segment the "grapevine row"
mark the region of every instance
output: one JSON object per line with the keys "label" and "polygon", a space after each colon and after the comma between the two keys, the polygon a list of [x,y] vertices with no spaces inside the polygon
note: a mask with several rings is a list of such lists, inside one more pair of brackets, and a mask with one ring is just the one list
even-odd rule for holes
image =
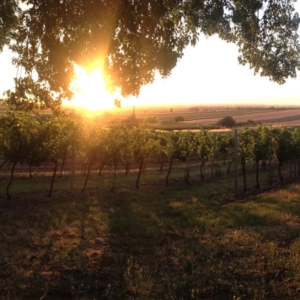
{"label": "grapevine row", "polygon": [[[134,161],[139,165],[135,185],[139,189],[144,162],[146,158],[157,158],[162,162],[168,161],[168,169],[165,179],[165,184],[168,185],[174,161],[182,162],[185,167],[185,180],[188,184],[190,180],[190,163],[195,160],[199,162],[200,178],[204,179],[203,168],[207,162],[216,160],[233,161],[235,143],[232,132],[213,134],[204,129],[197,132],[186,131],[174,132],[163,132],[148,130],[142,125],[129,127],[122,124],[102,126],[86,121],[79,122],[63,114],[34,116],[25,113],[9,112],[0,116],[0,170],[6,163],[10,163],[10,177],[6,187],[6,196],[11,199],[10,189],[14,176],[16,164],[28,165],[31,175],[31,167],[37,167],[47,163],[53,163],[53,169],[48,196],[52,194],[54,180],[57,175],[58,161],[62,161],[60,173],[61,175],[66,158],[75,157],[87,165],[86,177],[81,190],[83,193],[88,181],[92,166],[96,164],[100,165],[100,171],[106,165],[110,165],[113,170],[113,176],[112,191],[115,187],[117,167],[121,164],[128,166],[130,161]],[[260,189],[259,172],[262,164],[270,166],[276,162],[278,166],[279,179],[283,181],[282,165],[288,162],[294,162],[298,167],[299,173],[300,145],[300,129],[276,128],[263,126],[253,129],[246,128],[238,132],[238,159],[243,178],[243,191],[247,192],[246,169],[246,164],[251,161],[254,163],[256,172],[256,187]]]}

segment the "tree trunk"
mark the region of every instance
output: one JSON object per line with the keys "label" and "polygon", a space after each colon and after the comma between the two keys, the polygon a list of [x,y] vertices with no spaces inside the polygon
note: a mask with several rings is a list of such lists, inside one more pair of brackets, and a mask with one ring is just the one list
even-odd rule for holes
{"label": "tree trunk", "polygon": [[53,163],[55,164],[53,173],[51,183],[49,192],[47,196],[47,197],[51,197],[53,189],[54,180],[55,180],[56,173],[58,162],[56,161]]}
{"label": "tree trunk", "polygon": [[164,161],[162,158],[160,162],[160,168],[159,170],[162,174],[163,170]]}
{"label": "tree trunk", "polygon": [[10,180],[7,186],[6,190],[6,194],[8,199],[11,199],[11,196],[9,192],[9,189],[11,185],[13,178],[14,170],[17,163],[18,162],[14,162],[12,167],[11,169],[11,173]]}
{"label": "tree trunk", "polygon": [[128,160],[126,160],[125,169],[125,175],[128,175],[130,170],[130,161]]}
{"label": "tree trunk", "polygon": [[115,163],[114,166],[113,180],[113,184],[111,190],[113,192],[115,188],[115,181],[116,177],[117,163]]}
{"label": "tree trunk", "polygon": [[140,178],[142,171],[143,167],[144,157],[142,157],[140,163],[138,175],[136,182],[136,189],[139,189],[139,184]]}
{"label": "tree trunk", "polygon": [[65,164],[66,158],[66,153],[65,155],[64,153],[63,158],[60,171],[59,178],[63,177],[62,176],[63,169]]}
{"label": "tree trunk", "polygon": [[92,158],[89,164],[87,172],[86,177],[83,188],[82,187],[81,193],[82,193],[84,192],[89,178],[91,167],[94,161],[94,158]]}
{"label": "tree trunk", "polygon": [[104,161],[102,164],[100,164],[98,176],[101,176],[102,175],[102,171],[105,165]]}
{"label": "tree trunk", "polygon": [[169,183],[169,175],[170,175],[173,163],[173,156],[171,156],[168,170],[165,183],[166,187]]}
{"label": "tree trunk", "polygon": [[7,161],[8,160],[5,160],[1,163],[0,167],[0,171],[4,165]]}

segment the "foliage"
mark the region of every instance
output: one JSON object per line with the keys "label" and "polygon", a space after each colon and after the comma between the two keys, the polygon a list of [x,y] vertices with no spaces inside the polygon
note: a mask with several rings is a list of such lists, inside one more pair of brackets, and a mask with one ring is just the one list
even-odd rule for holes
{"label": "foliage", "polygon": [[0,51],[2,50],[4,45],[9,43],[9,39],[11,38],[10,34],[12,29],[17,25],[17,19],[18,5],[17,1],[13,0],[2,0],[0,4]]}
{"label": "foliage", "polygon": [[[66,158],[78,159],[85,166],[86,178],[83,190],[84,190],[93,164],[99,163],[99,175],[106,164],[114,169],[114,186],[117,173],[117,167],[125,162],[128,167],[130,162],[135,163],[135,168],[139,170],[136,185],[138,189],[142,170],[145,170],[145,159],[151,161],[152,170],[157,160],[161,165],[161,173],[163,163],[168,161],[169,167],[165,179],[166,186],[174,163],[184,163],[184,177],[189,183],[191,165],[196,168],[200,167],[200,178],[204,179],[203,167],[207,162],[228,164],[227,173],[229,174],[230,166],[234,160],[234,144],[232,132],[226,133],[212,133],[203,129],[195,133],[190,131],[168,132],[160,132],[148,130],[142,125],[129,127],[121,124],[116,124],[107,126],[93,125],[91,121],[81,122],[61,113],[47,114],[36,116],[22,112],[15,111],[2,114],[0,118],[0,170],[7,161],[12,172],[8,187],[9,187],[13,178],[15,164],[21,164],[29,167],[31,175],[31,167],[38,167],[50,163],[54,164],[53,182],[54,180],[57,166],[61,165],[61,175]],[[272,184],[272,169],[278,164],[278,174],[281,181],[286,174],[281,168],[289,162],[290,170],[290,177],[300,176],[300,135],[298,129],[276,128],[261,126],[255,129],[245,129],[238,131],[238,161],[242,169],[244,191],[247,192],[246,171],[252,161],[256,170],[256,187],[260,188],[259,176],[261,167],[266,168],[268,162],[269,178],[269,183]]]}
{"label": "foliage", "polygon": [[[103,67],[111,88],[120,87],[123,95],[138,95],[141,86],[153,82],[156,70],[164,77],[169,75],[183,55],[184,49],[189,45],[195,45],[201,32],[209,36],[216,34],[225,41],[235,43],[239,49],[239,62],[244,65],[248,64],[255,72],[283,84],[288,77],[295,77],[298,66],[299,40],[298,34],[299,16],[295,11],[293,1],[285,0],[260,0],[196,1],[192,0],[124,1],[90,1],[82,0],[74,1],[68,0],[64,1],[30,0],[25,1],[3,0],[0,6],[0,50],[5,43],[16,53],[13,63],[22,68],[24,77],[17,79],[14,93],[10,94],[14,98],[13,102],[25,100],[32,93],[35,101],[43,103],[45,99],[39,95],[49,93],[49,97],[59,101],[64,97],[71,97],[70,82],[74,74],[73,68],[75,63],[91,70],[96,65]],[[32,74],[38,74],[38,82],[32,80]],[[22,90],[26,89],[26,97]]]}
{"label": "foliage", "polygon": [[204,179],[203,171],[203,167],[208,160],[213,156],[214,152],[214,144],[212,136],[206,131],[203,128],[201,131],[197,133],[195,138],[197,146],[196,149],[199,157],[201,161],[200,169],[200,173],[201,179]]}
{"label": "foliage", "polygon": [[229,128],[231,128],[235,126],[236,125],[236,121],[230,116],[227,116],[223,118],[218,121],[217,124],[224,127]]}

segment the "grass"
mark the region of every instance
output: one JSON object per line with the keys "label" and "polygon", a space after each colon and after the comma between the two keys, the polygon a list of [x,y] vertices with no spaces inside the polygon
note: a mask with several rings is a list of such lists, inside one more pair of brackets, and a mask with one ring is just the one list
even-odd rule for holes
{"label": "grass", "polygon": [[[90,185],[85,194],[69,193],[69,181],[67,177],[57,180],[56,191],[51,199],[44,196],[44,187],[49,186],[49,178],[41,177],[33,181],[21,179],[15,180],[12,201],[0,196],[0,299],[226,299],[273,299],[300,299],[300,184],[294,184],[258,195],[235,199],[230,196],[229,180],[186,185],[181,180],[169,186],[146,184],[139,190],[131,189],[133,178],[127,177],[127,188],[121,188],[125,181],[121,182],[114,193],[109,192],[110,178],[101,179],[101,186],[95,177],[91,177]],[[145,181],[155,180],[155,174],[142,174]],[[28,189],[24,191],[26,181]]]}

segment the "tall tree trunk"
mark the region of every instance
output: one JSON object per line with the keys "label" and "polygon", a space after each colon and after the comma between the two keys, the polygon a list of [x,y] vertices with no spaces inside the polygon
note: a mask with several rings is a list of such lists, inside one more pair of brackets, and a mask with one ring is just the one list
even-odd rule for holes
{"label": "tall tree trunk", "polygon": [[260,189],[259,176],[259,160],[256,160],[256,185],[257,189]]}
{"label": "tall tree trunk", "polygon": [[136,182],[136,189],[139,189],[139,184],[142,171],[143,167],[144,157],[142,157],[140,161],[140,163],[139,170]]}
{"label": "tall tree trunk", "polygon": [[242,163],[242,170],[244,185],[244,190],[245,194],[247,190],[246,175],[246,169],[245,164],[247,163],[243,162]]}
{"label": "tall tree trunk", "polygon": [[162,174],[163,170],[164,161],[162,158],[160,162],[160,168],[159,170]]}
{"label": "tall tree trunk", "polygon": [[165,182],[166,187],[169,183],[169,175],[170,175],[173,163],[173,156],[171,156],[168,170]]}
{"label": "tall tree trunk", "polygon": [[125,166],[125,175],[128,175],[130,170],[130,162],[127,158]]}
{"label": "tall tree trunk", "polygon": [[55,180],[56,173],[58,162],[56,161],[53,163],[55,164],[53,173],[51,181],[49,193],[48,193],[47,197],[51,197],[53,189],[54,180]]}
{"label": "tall tree trunk", "polygon": [[6,190],[6,194],[8,199],[11,199],[11,196],[9,192],[9,189],[11,185],[13,178],[14,170],[17,163],[18,162],[14,162],[12,167],[11,169],[11,173],[10,180],[7,186]]}
{"label": "tall tree trunk", "polygon": [[8,160],[5,160],[1,163],[0,167],[0,171],[4,165],[7,161]]}
{"label": "tall tree trunk", "polygon": [[103,163],[100,164],[99,171],[98,175],[101,176],[102,175],[102,171],[105,165],[104,161]]}
{"label": "tall tree trunk", "polygon": [[83,188],[82,187],[81,193],[82,193],[84,192],[89,178],[91,167],[94,161],[94,159],[93,157],[90,161],[87,172],[86,177]]}
{"label": "tall tree trunk", "polygon": [[117,163],[115,163],[114,166],[113,180],[113,184],[111,190],[113,192],[115,188],[116,173],[117,167]]}
{"label": "tall tree trunk", "polygon": [[63,177],[62,176],[63,170],[65,164],[66,158],[66,152],[63,156],[63,158],[60,171],[59,178]]}

